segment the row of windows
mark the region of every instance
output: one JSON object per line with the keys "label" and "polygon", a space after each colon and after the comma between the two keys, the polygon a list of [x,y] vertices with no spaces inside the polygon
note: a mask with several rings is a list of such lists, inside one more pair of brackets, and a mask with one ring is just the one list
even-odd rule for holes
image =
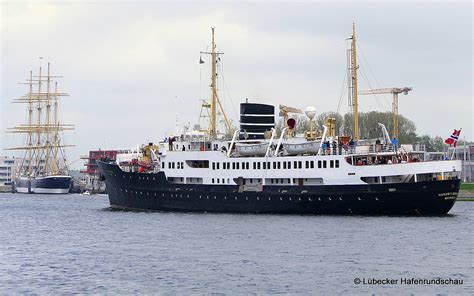
{"label": "row of windows", "polygon": [[[284,161],[282,162],[253,162],[251,167],[255,170],[264,169],[292,169],[303,169],[303,161]],[[222,165],[223,169],[227,170],[232,168],[239,170],[241,165],[243,169],[250,169],[250,162],[223,162]],[[328,168],[328,160],[321,161],[320,159],[317,163],[317,168]],[[339,168],[339,160],[329,160],[329,168]],[[306,169],[311,169],[315,168],[315,161],[305,161],[304,164]],[[212,162],[212,170],[220,170],[220,163],[216,162]]]}
{"label": "row of windows", "polygon": [[[223,179],[215,178],[217,179],[212,178],[212,183],[215,184],[213,183],[221,184],[230,184],[230,180],[228,177],[227,179],[221,178]],[[227,180],[227,183],[226,182]]]}
{"label": "row of windows", "polygon": [[[278,162],[253,162],[251,167],[255,170],[266,169],[274,169],[278,170],[283,169],[303,169],[303,161],[280,161]],[[227,170],[233,169],[234,170],[239,170],[240,166],[243,170],[250,170],[250,162],[223,162],[222,165],[222,169]],[[339,168],[339,160],[329,160],[331,161],[323,160],[317,160],[317,168],[328,168],[328,161],[329,163],[329,168]],[[168,169],[184,169],[184,162],[168,162]],[[315,169],[315,161],[304,161],[304,168],[309,169]],[[219,170],[221,166],[221,163],[217,162],[212,162],[212,170]],[[165,161],[162,164],[164,169],[166,166]]]}
{"label": "row of windows", "polygon": [[[168,169],[176,169],[174,168],[180,169],[184,169],[184,162],[169,162],[168,165]],[[166,163],[164,162],[162,162],[162,167],[164,168],[166,167]]]}

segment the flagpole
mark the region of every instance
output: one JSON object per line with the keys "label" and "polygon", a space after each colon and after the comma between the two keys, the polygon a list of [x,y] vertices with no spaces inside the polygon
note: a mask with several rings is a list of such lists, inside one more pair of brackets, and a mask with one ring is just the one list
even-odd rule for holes
{"label": "flagpole", "polygon": [[467,175],[466,168],[466,138],[464,135],[464,138],[463,142],[464,140],[463,159],[464,157],[463,162],[461,174],[465,173],[464,174],[463,182],[466,182]]}

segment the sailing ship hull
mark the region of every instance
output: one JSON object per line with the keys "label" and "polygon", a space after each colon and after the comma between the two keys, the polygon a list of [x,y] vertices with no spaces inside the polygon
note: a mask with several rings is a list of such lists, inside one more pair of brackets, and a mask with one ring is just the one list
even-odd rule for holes
{"label": "sailing ship hull", "polygon": [[68,194],[70,189],[72,178],[71,176],[47,176],[45,177],[38,177],[33,179],[23,178],[17,178],[15,181],[15,186],[16,192],[21,193],[29,193],[52,194]]}
{"label": "sailing ship hull", "polygon": [[316,215],[440,215],[447,214],[454,204],[459,191],[460,179],[410,183],[353,185],[289,186],[264,186],[263,191],[257,192],[240,191],[238,185],[173,184],[168,182],[164,173],[146,174],[124,172],[116,165],[102,162],[98,162],[99,169],[105,180],[111,208],[131,210],[233,213],[311,214]]}

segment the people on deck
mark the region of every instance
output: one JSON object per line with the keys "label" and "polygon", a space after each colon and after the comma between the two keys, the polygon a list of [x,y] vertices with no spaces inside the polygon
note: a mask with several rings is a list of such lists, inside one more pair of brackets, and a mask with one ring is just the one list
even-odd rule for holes
{"label": "people on deck", "polygon": [[394,151],[397,151],[398,145],[398,140],[394,137],[391,141]]}

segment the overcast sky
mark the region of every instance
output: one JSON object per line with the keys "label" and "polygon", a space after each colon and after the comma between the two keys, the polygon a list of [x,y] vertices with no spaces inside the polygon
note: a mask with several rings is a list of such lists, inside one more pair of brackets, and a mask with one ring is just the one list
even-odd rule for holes
{"label": "overcast sky", "polygon": [[[35,2],[3,1],[1,7],[1,149],[21,144],[23,139],[4,130],[26,120],[26,106],[11,104],[12,100],[26,93],[28,88],[17,83],[26,79],[30,70],[36,71],[40,65],[39,56],[44,57],[42,66],[51,61],[53,73],[62,75],[60,90],[71,94],[61,102],[63,123],[73,123],[77,129],[66,136],[66,141],[77,146],[68,150],[71,162],[93,149],[127,148],[149,141],[158,141],[176,130],[177,114],[179,124],[196,123],[200,112],[200,99],[209,97],[209,62],[199,65],[199,52],[210,47],[210,26],[216,27],[216,39],[219,50],[224,52],[221,93],[227,113],[234,121],[238,121],[239,103],[248,98],[252,102],[289,105],[303,109],[309,105],[316,106],[318,113],[337,109],[346,72],[346,51],[352,28],[352,21],[356,22],[359,45],[359,64],[367,79],[360,73],[360,89],[410,86],[414,89],[408,96],[400,96],[399,112],[416,123],[419,134],[448,137],[453,128],[463,128],[462,137],[473,141],[472,54],[472,3],[377,3],[259,2],[227,2],[223,4],[196,1],[175,3],[154,1],[134,2],[97,1],[91,2]],[[360,97],[360,111],[390,111],[391,95]],[[339,112],[348,112],[347,94]],[[76,162],[74,167],[80,167],[83,162]]]}

